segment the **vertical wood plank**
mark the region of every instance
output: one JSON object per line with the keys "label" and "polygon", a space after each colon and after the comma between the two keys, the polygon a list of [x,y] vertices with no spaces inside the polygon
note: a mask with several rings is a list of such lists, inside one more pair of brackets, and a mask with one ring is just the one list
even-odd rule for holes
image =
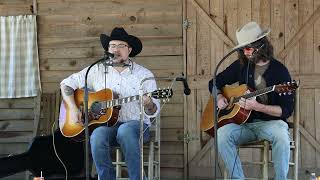
{"label": "vertical wood plank", "polygon": [[[224,55],[223,48],[224,50],[224,42],[215,34],[213,30],[210,30],[210,34],[211,56],[211,75],[213,76],[217,63],[221,60]],[[213,20],[217,25],[220,29],[224,31],[224,1],[222,0],[210,0],[210,13],[212,14]],[[207,161],[207,167],[211,167],[212,169],[210,174],[214,175],[215,161],[215,155],[214,146],[212,146],[211,150],[207,153],[207,157],[209,161]],[[200,97],[199,96],[202,105],[201,106],[201,110],[197,110],[202,112],[204,109],[208,101],[210,95],[209,94],[207,89],[206,91],[202,91]],[[209,142],[207,141],[211,139],[210,138],[206,133],[202,132],[201,135],[202,144],[205,142]],[[222,71],[221,67],[218,72]],[[206,84],[208,83],[207,81]]]}
{"label": "vertical wood plank", "polygon": [[[300,41],[299,45],[304,48],[300,48],[299,54],[300,56],[300,72],[303,74],[309,74],[314,72],[314,68],[313,49],[314,48],[313,43],[313,31],[311,28],[300,40]],[[313,0],[299,0],[299,24],[300,26],[304,24],[310,17],[313,13]]]}
{"label": "vertical wood plank", "polygon": [[[318,88],[319,89],[315,89],[315,96],[314,100],[315,98],[314,104],[315,120],[315,128],[316,134],[315,139],[318,141],[320,141],[320,120],[319,122],[320,118],[320,89]],[[316,154],[316,167],[320,167],[320,158],[318,154]]]}
{"label": "vertical wood plank", "polygon": [[[190,136],[195,137],[193,136],[199,137],[198,135],[199,130],[199,126],[197,123],[197,91],[192,90],[191,94],[187,97],[189,104],[190,102],[188,109],[188,132]],[[192,160],[192,159],[195,155],[201,148],[199,141],[190,141],[188,144],[188,161]],[[189,169],[189,174],[191,173]]]}
{"label": "vertical wood plank", "polygon": [[260,11],[261,1],[255,1],[253,0],[252,3],[252,13],[251,11],[252,21],[253,21],[257,22],[260,26],[261,24],[260,19],[261,13]]}
{"label": "vertical wood plank", "polygon": [[[314,96],[315,98],[314,90],[310,89],[301,89],[300,92],[300,105],[303,109],[302,108],[300,112],[301,122],[302,126],[314,137],[315,137],[315,128],[314,113],[315,115],[314,108]],[[304,168],[308,168],[315,167],[316,163],[316,151],[314,147],[304,138],[306,137],[301,136],[301,154],[303,157],[303,159],[301,163],[301,167]]]}
{"label": "vertical wood plank", "polygon": [[[319,19],[315,22],[314,27],[314,31],[313,29],[314,35],[314,59],[314,73],[320,73],[320,19]],[[314,10],[316,10],[319,6],[320,8],[320,1],[318,0],[314,0]]]}
{"label": "vertical wood plank", "polygon": [[251,0],[238,0],[238,4],[237,11],[238,9],[237,16],[237,27],[241,27],[242,26],[250,21],[251,21],[252,17],[252,7]]}
{"label": "vertical wood plank", "polygon": [[[209,74],[213,75],[214,72],[217,64],[222,58],[224,55],[223,53],[224,43],[214,32],[213,30],[210,30],[210,37],[211,57],[211,73]],[[224,3],[223,5],[224,1],[222,0],[210,0],[211,5],[210,6],[210,13],[212,14],[213,20],[218,26],[222,30],[224,30],[224,7],[223,9]],[[220,68],[219,73],[221,70]]]}
{"label": "vertical wood plank", "polygon": [[[183,72],[186,76],[188,75],[187,70],[187,30],[185,27],[183,30],[183,61],[184,59],[183,66]],[[187,159],[188,159],[188,147],[186,143],[183,143],[183,152],[184,158],[183,167],[183,177],[185,180],[188,176],[188,160],[184,160]],[[185,110],[188,109],[188,104],[187,97],[184,97],[183,106],[184,110],[183,111],[183,129],[184,135],[187,131],[188,119],[188,112]],[[187,0],[182,0],[182,20],[185,21],[187,20]]]}
{"label": "vertical wood plank", "polygon": [[192,24],[187,30],[187,64],[186,62],[187,67],[187,71],[188,75],[196,75],[196,71],[197,65],[196,60],[197,62],[197,30],[197,13],[195,9],[191,3],[190,4],[190,0],[188,0],[187,3],[187,18]]}
{"label": "vertical wood plank", "polygon": [[[200,131],[200,123],[203,109],[205,108],[206,103],[208,99],[208,94],[209,94],[207,90],[198,90],[197,93],[197,109],[196,113],[197,119],[197,128],[199,128],[198,135],[197,137],[199,137],[199,142],[200,150],[202,145],[200,141],[200,139],[203,140],[207,140],[211,137],[209,137],[201,134],[204,133]],[[214,156],[211,156],[210,153],[206,153],[206,157],[202,158],[199,162],[199,166],[209,167],[213,167],[214,163],[213,162],[215,161]],[[204,136],[207,139],[203,139]]]}
{"label": "vertical wood plank", "polygon": [[[210,51],[211,53],[210,44],[210,40],[209,42],[210,34],[210,30],[209,26],[204,20],[200,19],[196,22],[198,23],[197,26],[197,74],[200,75],[206,75],[210,74],[211,66],[210,68],[211,63],[210,62]],[[208,3],[206,6],[209,7]]]}
{"label": "vertical wood plank", "polygon": [[[299,27],[299,23],[298,19],[299,19],[298,15],[298,11],[299,1],[297,0],[286,0],[285,5],[285,44],[288,44],[293,37],[298,31]],[[296,74],[299,72],[299,46],[297,43],[297,45],[293,47],[285,58],[285,64],[291,73]]]}
{"label": "vertical wood plank", "polygon": [[[274,49],[274,54],[278,54],[278,52],[284,48],[284,5],[284,1],[272,0],[271,1],[271,39]],[[282,60],[278,59],[280,60],[278,61],[284,61]]]}
{"label": "vertical wood plank", "polygon": [[260,20],[261,26],[266,28],[267,27],[271,27],[271,1],[269,0],[261,0],[260,3],[261,1],[260,8]]}
{"label": "vertical wood plank", "polygon": [[[227,0],[229,1],[224,1],[224,6],[225,22],[224,27],[225,25],[225,33],[229,36],[232,41],[237,43],[235,33],[238,28],[238,24],[237,20],[238,20],[237,16],[238,16],[237,12],[238,0]],[[233,55],[229,56],[221,66],[221,67],[219,68],[224,69],[234,61],[237,59],[237,55],[235,52]],[[225,43],[224,48],[224,55],[231,51],[231,49],[234,47],[228,47]]]}
{"label": "vertical wood plank", "polygon": [[[315,23],[313,27],[315,28],[313,30],[314,34],[314,58],[314,73],[320,73],[320,19],[318,19]],[[315,92],[315,101],[314,105],[315,117],[316,136],[316,140],[319,141],[320,141],[320,121],[319,123],[320,117],[320,89],[316,87]],[[316,0],[314,0],[314,10],[315,10],[320,7],[320,1]],[[316,154],[316,167],[320,167],[320,158],[318,154]]]}

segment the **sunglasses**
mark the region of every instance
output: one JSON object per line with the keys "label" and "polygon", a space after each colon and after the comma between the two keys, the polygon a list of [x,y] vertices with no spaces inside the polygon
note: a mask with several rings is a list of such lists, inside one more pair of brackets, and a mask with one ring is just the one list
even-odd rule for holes
{"label": "sunglasses", "polygon": [[259,49],[263,47],[265,45],[262,43],[253,43],[248,45],[247,45],[242,48],[244,50],[248,50],[249,51],[250,50]]}

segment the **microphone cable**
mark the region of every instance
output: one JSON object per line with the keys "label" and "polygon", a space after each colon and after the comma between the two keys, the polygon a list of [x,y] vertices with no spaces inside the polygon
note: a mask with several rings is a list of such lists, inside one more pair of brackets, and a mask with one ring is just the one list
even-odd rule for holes
{"label": "microphone cable", "polygon": [[52,139],[52,143],[54,151],[55,154],[57,158],[62,165],[64,169],[65,173],[65,180],[69,179],[68,178],[68,171],[66,166],[58,154],[57,149],[56,151],[55,139],[55,135],[54,130],[56,122],[57,121],[53,121],[52,128],[51,127]]}
{"label": "microphone cable", "polygon": [[[239,149],[237,146],[237,153],[234,160],[232,171],[230,178],[234,177],[233,176],[233,174],[235,166],[237,159],[239,159],[240,161]],[[246,78],[245,82],[248,87],[249,87],[248,84],[249,74],[250,60],[248,59],[247,63]],[[242,135],[243,126],[240,127],[240,134],[238,140],[238,142],[241,137]],[[245,106],[246,104],[246,98],[245,100]],[[242,107],[245,108],[245,107],[246,106]],[[240,124],[242,125],[244,123]],[[239,143],[240,142],[236,143],[239,144]]]}

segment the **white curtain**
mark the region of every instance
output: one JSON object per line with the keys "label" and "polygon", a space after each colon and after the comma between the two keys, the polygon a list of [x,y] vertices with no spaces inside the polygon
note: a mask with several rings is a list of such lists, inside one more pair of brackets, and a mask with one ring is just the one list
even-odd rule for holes
{"label": "white curtain", "polygon": [[0,80],[0,98],[16,98],[37,96],[37,93],[40,89],[39,61],[38,58],[37,35],[36,19],[36,15],[23,15],[19,16],[12,16],[0,17]]}

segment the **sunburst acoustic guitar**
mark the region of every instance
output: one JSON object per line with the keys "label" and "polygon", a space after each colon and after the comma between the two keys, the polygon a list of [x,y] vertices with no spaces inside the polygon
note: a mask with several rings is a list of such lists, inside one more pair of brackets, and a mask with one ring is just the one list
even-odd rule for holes
{"label": "sunburst acoustic guitar", "polygon": [[[113,93],[111,89],[104,89],[97,92],[89,92],[88,99],[88,116],[89,122],[88,124],[90,132],[97,127],[102,124],[106,124],[109,126],[113,126],[117,123],[120,105],[134,101],[139,100],[139,95],[131,96],[118,99],[117,98],[116,94]],[[84,131],[85,127],[79,123],[74,122],[73,120],[69,118],[70,109],[63,101],[60,106],[59,123],[59,127],[61,132],[65,137],[69,137],[75,140],[80,141],[84,139]],[[169,98],[173,96],[172,89],[160,89],[149,93],[145,93],[145,95],[158,99],[165,98]],[[82,122],[84,122],[84,90],[80,89],[77,89],[74,95],[76,104],[82,114]]]}
{"label": "sunburst acoustic guitar", "polygon": [[[293,93],[298,86],[297,82],[293,81],[287,83],[276,85],[271,86],[266,88],[255,91],[250,91],[246,85],[244,84],[237,87],[229,87],[227,86],[222,89],[222,93],[228,101],[228,105],[226,109],[218,110],[218,128],[230,123],[234,123],[239,124],[245,123],[251,114],[251,110],[246,110],[236,103],[242,98],[248,99],[257,97],[258,96],[269,93],[273,91],[281,95],[285,95]],[[210,135],[210,136],[214,137],[214,124],[213,119],[214,115],[213,108],[214,104],[212,96],[211,96],[202,115],[200,126],[200,130],[204,131]],[[248,89],[250,92],[248,93]]]}

